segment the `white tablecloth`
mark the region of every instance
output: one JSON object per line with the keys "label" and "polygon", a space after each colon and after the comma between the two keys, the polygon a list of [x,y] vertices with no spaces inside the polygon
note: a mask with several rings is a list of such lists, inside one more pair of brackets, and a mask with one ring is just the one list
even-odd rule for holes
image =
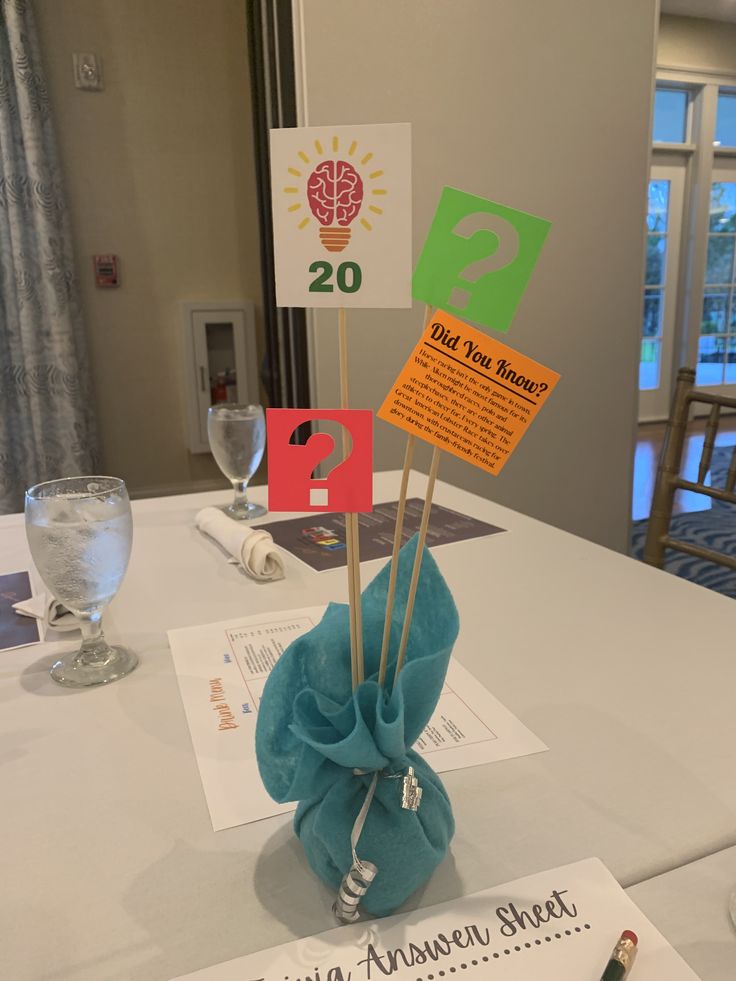
{"label": "white tablecloth", "polygon": [[[736,847],[732,847],[627,889],[628,894],[650,918],[696,972],[706,981],[733,981],[736,977],[736,930],[727,912],[729,896],[736,888]],[[632,981],[637,981],[636,975],[632,975]]]}
{"label": "white tablecloth", "polygon": [[[129,573],[105,617],[107,635],[132,645],[142,658],[138,671],[108,688],[76,693],[57,687],[46,674],[54,652],[68,643],[0,655],[0,756],[3,778],[0,978],[27,979],[161,979],[330,927],[330,896],[308,871],[284,816],[219,833],[212,833],[166,641],[165,629],[347,598],[345,571],[317,574],[289,557],[285,582],[263,584],[248,580],[194,529],[194,513],[205,504],[227,500],[225,492],[134,502],[135,542]],[[638,882],[736,842],[736,740],[734,736],[736,607],[732,601],[439,482],[437,502],[503,526],[509,533],[439,548],[434,554],[457,600],[462,621],[456,657],[552,748],[551,752],[444,775],[458,825],[451,856],[413,903],[426,905],[590,855],[601,856],[624,886]],[[22,516],[0,517],[0,571],[14,571],[28,564]],[[399,474],[377,474],[375,500],[396,499]],[[425,478],[414,475],[409,495],[423,495]],[[363,565],[364,585],[382,565],[375,561]]]}

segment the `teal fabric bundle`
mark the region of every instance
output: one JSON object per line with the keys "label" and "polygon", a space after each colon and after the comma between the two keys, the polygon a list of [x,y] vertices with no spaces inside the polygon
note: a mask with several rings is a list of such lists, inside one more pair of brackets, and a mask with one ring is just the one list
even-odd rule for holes
{"label": "teal fabric bundle", "polygon": [[[458,630],[458,617],[453,598],[429,551],[424,552],[405,663],[393,691],[386,695],[377,684],[389,572],[388,564],[362,594],[365,680],[353,693],[351,680],[348,606],[331,603],[318,626],[291,644],[270,673],[259,709],[256,736],[257,763],[267,792],[278,802],[299,801],[294,825],[313,871],[336,890],[352,863],[350,834],[375,772],[380,774],[357,848],[359,858],[376,864],[379,872],[360,904],[375,916],[391,913],[428,878],[444,856],[455,829],[451,807],[442,782],[429,765],[411,749],[430,718],[439,697]],[[417,541],[416,535],[400,552],[387,682],[391,684]],[[401,807],[401,779],[392,779],[391,774],[402,774],[412,765],[424,793],[417,812]]]}

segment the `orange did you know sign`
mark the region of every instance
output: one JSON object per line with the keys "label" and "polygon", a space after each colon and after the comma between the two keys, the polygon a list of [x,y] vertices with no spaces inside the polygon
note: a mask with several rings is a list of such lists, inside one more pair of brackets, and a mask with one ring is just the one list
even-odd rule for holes
{"label": "orange did you know sign", "polygon": [[377,414],[380,418],[492,474],[498,474],[560,378],[557,373],[508,347],[451,315],[437,310]]}

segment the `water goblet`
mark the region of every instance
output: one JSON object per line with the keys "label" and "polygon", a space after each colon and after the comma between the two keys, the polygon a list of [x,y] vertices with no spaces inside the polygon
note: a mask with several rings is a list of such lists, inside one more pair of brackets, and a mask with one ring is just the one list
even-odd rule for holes
{"label": "water goblet", "polygon": [[234,497],[233,503],[223,508],[226,514],[237,520],[251,520],[267,513],[263,506],[249,501],[247,497],[248,482],[259,466],[264,453],[266,436],[264,411],[261,405],[246,405],[230,403],[217,403],[208,409],[208,436],[211,450],[215,460],[220,469],[233,485]]}
{"label": "water goblet", "polygon": [[38,484],[28,490],[25,496],[26,531],[32,557],[39,574],[51,593],[79,619],[83,638],[80,648],[65,655],[55,662],[50,672],[53,679],[62,685],[78,688],[110,683],[126,675],[136,667],[138,659],[134,652],[120,646],[110,646],[105,639],[101,625],[103,609],[117,593],[128,564],[132,542],[132,515],[127,491],[123,479],[103,476],[85,476],[54,480]]}

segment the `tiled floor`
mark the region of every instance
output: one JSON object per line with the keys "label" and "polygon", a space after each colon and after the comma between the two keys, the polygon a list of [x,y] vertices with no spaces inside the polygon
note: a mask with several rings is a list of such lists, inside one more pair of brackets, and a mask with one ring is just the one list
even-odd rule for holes
{"label": "tiled floor", "polygon": [[[635,453],[632,504],[632,520],[647,518],[649,514],[657,467],[665,432],[665,423],[652,423],[640,425]],[[691,423],[685,445],[684,472],[689,479],[695,479],[704,439],[705,419]],[[678,491],[672,513],[705,510],[710,507],[710,499],[704,496],[685,491]],[[736,416],[731,416],[723,419],[716,441],[716,445],[736,445]]]}

